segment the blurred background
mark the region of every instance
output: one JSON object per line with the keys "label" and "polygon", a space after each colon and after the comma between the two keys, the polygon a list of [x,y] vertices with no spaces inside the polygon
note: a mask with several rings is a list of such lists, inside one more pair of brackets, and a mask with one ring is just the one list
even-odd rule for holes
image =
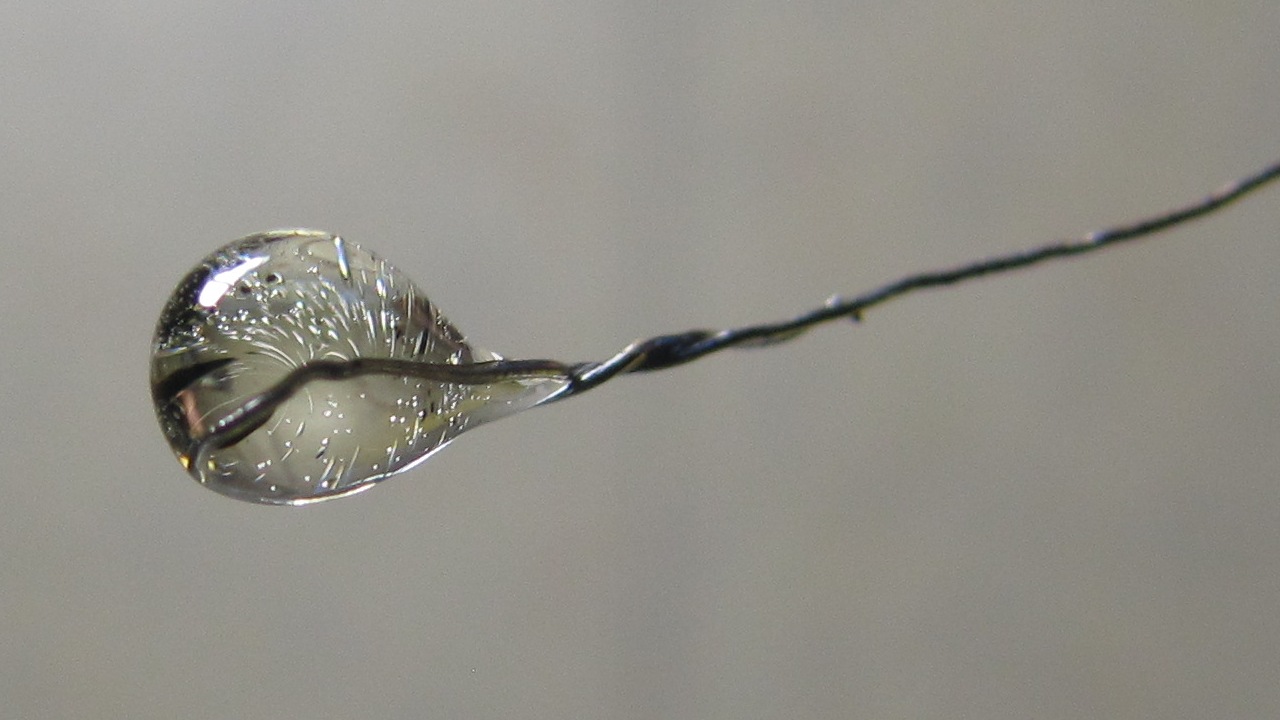
{"label": "blurred background", "polygon": [[1280,156],[1280,5],[1271,0],[1204,2],[757,3],[547,2],[393,3],[128,1],[8,3],[0,29],[0,227],[4,240],[0,541],[0,718],[1142,718],[1275,717],[1280,711],[1280,370],[1280,192],[1270,189],[1215,217],[1124,249],[906,299],[782,347],[722,354],[681,369],[621,379],[585,396],[470,432],[427,464],[358,497],[301,510],[248,506],[201,489],[181,471],[157,430],[146,381],[152,325],[174,284],[204,254],[239,235],[282,226],[322,227],[378,251],[411,274],[475,343],[513,357],[601,359],[642,335],[778,319],[901,276],[1072,236],[1188,201]]}

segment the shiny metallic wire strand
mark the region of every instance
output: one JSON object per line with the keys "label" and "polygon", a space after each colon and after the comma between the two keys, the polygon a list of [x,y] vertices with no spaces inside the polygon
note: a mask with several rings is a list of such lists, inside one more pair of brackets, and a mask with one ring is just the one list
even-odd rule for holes
{"label": "shiny metallic wire strand", "polygon": [[852,298],[834,297],[821,307],[789,320],[717,331],[697,330],[636,341],[606,361],[569,364],[551,360],[504,360],[463,364],[436,364],[386,358],[356,358],[345,361],[313,361],[295,369],[276,385],[253,397],[212,426],[200,445],[200,453],[233,445],[262,425],[276,409],[312,380],[335,380],[365,375],[392,375],[453,384],[484,384],[514,379],[562,378],[568,382],[566,388],[551,398],[556,401],[577,395],[622,374],[659,370],[683,364],[730,347],[756,347],[792,340],[817,325],[846,317],[859,322],[867,309],[922,289],[954,285],[976,278],[1035,265],[1053,259],[1084,254],[1127,241],[1143,238],[1207,215],[1280,178],[1280,161],[1254,174],[1236,180],[1195,202],[1130,223],[1092,232],[1082,238],[1056,242],[1033,249],[982,260],[949,269],[913,274]]}

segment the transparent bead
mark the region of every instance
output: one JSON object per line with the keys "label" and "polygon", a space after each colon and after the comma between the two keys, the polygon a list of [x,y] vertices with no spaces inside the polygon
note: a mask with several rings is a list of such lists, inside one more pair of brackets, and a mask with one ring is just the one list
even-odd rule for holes
{"label": "transparent bead", "polygon": [[366,375],[338,380],[312,380],[277,408],[265,422],[226,448],[201,451],[201,441],[221,419],[307,361],[376,357],[456,364],[501,359],[468,343],[408,277],[374,254],[329,233],[304,230],[284,230],[249,236],[225,246],[205,259],[183,279],[163,310],[153,344],[150,377],[155,408],[165,436],[184,468],[203,485],[238,499],[271,504],[302,504],[358,492],[382,479],[415,466],[465,430],[544,402],[566,388],[561,378],[505,379],[486,384],[456,384],[384,375]]}

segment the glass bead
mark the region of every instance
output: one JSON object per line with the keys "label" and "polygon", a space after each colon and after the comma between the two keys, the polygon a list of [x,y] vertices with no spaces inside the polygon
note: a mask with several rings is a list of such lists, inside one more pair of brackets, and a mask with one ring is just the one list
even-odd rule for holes
{"label": "glass bead", "polygon": [[205,448],[201,442],[217,424],[251,398],[280,382],[289,372],[310,361],[390,358],[437,364],[462,364],[501,359],[498,355],[472,346],[408,277],[377,256],[330,233],[305,230],[283,230],[243,237],[208,256],[182,280],[162,312],[153,343],[150,378],[154,405],[164,434],[182,466],[204,486],[238,499],[262,503],[296,505],[352,494],[417,465],[468,428],[544,403],[566,388],[564,378],[506,378],[483,384],[457,384],[382,374],[308,382],[245,436],[220,449]]}

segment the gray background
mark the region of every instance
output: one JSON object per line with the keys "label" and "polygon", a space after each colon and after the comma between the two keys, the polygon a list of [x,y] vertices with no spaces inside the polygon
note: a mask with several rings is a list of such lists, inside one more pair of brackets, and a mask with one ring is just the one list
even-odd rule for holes
{"label": "gray background", "polygon": [[698,3],[152,2],[6,3],[0,34],[0,227],[3,238],[3,501],[0,505],[0,716],[7,718],[912,718],[1273,717],[1280,712],[1280,380],[1274,356],[1280,344],[1280,193],[1273,190],[1212,219],[1123,250],[907,299],[784,347],[722,355],[683,369],[621,380],[580,399],[511,418],[467,435],[423,467],[358,497],[300,511],[243,505],[200,489],[180,471],[156,430],[145,381],[152,323],[173,284],[205,252],[247,232],[295,224],[339,231],[404,267],[477,343],[515,357],[601,358],[640,335],[780,318],[907,273],[1033,245],[1184,202],[1280,154],[1280,2]]}

